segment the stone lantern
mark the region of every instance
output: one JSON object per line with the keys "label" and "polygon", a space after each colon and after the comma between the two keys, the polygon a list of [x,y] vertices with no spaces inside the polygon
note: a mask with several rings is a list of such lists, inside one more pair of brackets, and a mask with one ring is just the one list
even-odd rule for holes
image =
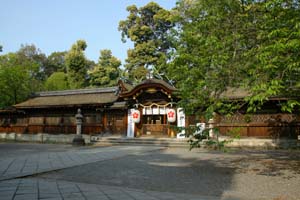
{"label": "stone lantern", "polygon": [[73,140],[72,144],[76,146],[80,146],[85,145],[85,142],[83,137],[82,136],[82,131],[83,115],[81,113],[81,109],[78,109],[77,112],[76,116],[75,114],[76,124],[76,134]]}

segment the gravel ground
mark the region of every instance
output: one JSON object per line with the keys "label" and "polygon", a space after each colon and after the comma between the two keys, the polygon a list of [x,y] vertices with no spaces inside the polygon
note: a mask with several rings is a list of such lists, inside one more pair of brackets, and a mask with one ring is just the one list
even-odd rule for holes
{"label": "gravel ground", "polygon": [[271,199],[275,200],[300,199],[300,151],[285,151],[281,150],[271,151],[255,150],[251,151],[241,150],[229,153],[222,153],[213,151],[197,150],[189,151],[185,149],[179,149],[171,148],[140,155],[133,155],[103,162],[99,162],[43,174],[39,176],[40,178],[57,179],[78,182],[140,189],[165,192],[171,192],[195,194],[235,199]]}

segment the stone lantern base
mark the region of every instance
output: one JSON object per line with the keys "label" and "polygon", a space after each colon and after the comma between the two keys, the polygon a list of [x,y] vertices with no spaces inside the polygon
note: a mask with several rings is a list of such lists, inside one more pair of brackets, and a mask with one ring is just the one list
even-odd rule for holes
{"label": "stone lantern base", "polygon": [[85,145],[85,141],[83,137],[81,136],[83,135],[76,135],[73,140],[72,143],[73,146],[84,146]]}

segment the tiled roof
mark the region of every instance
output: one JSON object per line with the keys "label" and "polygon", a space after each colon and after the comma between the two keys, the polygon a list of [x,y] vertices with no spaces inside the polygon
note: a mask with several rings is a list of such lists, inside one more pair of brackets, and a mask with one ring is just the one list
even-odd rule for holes
{"label": "tiled roof", "polygon": [[71,106],[78,105],[99,105],[104,104],[111,103],[115,102],[118,98],[116,91],[116,87],[111,88],[91,89],[72,90],[60,91],[42,92],[37,94],[32,98],[24,102],[15,105],[16,108],[32,108],[53,107]]}

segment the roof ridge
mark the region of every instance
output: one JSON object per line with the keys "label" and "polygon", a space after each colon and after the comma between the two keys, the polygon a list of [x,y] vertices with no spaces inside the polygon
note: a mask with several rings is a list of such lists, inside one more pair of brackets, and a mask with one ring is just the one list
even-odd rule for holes
{"label": "roof ridge", "polygon": [[73,95],[82,94],[99,93],[108,93],[117,92],[115,91],[119,88],[117,87],[108,87],[106,88],[95,88],[81,89],[67,90],[51,91],[47,91],[36,93],[35,92],[34,97],[51,96],[55,96],[70,95],[75,94]]}

